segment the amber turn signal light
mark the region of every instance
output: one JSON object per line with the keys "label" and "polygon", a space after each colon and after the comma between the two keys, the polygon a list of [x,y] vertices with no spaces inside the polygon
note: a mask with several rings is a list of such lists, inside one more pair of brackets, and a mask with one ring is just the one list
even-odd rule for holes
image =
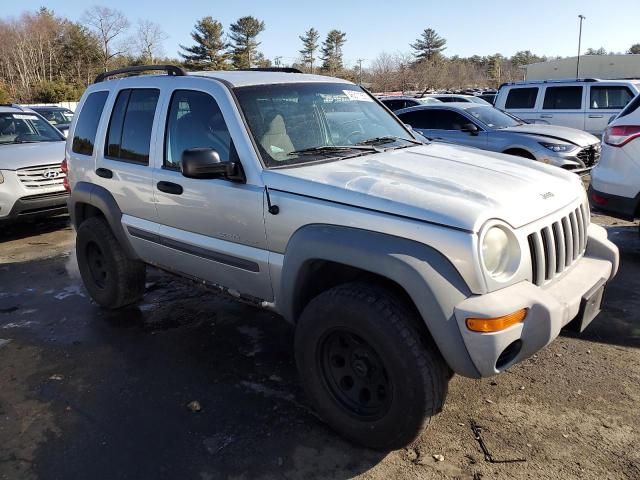
{"label": "amber turn signal light", "polygon": [[484,333],[488,333],[500,331],[523,321],[527,315],[527,309],[524,308],[507,315],[493,318],[466,318],[466,324],[467,328],[472,331]]}

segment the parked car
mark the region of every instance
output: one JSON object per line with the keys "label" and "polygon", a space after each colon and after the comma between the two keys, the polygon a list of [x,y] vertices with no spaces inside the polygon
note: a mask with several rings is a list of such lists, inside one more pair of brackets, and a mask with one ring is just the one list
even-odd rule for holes
{"label": "parked car", "polygon": [[68,195],[63,185],[65,175],[61,168],[61,162],[64,157],[65,137],[42,117],[36,113],[15,105],[2,105],[0,109],[0,222],[39,216],[57,214],[66,212],[66,202]]}
{"label": "parked car", "polygon": [[640,94],[610,123],[605,132],[603,139],[602,159],[592,173],[589,195],[592,206],[614,216],[630,220],[640,217]]}
{"label": "parked car", "polygon": [[514,114],[532,123],[559,125],[584,130],[597,136],[601,136],[612,116],[617,115],[640,91],[640,80],[623,80],[573,79],[568,80],[530,81],[505,83],[500,87],[494,104],[497,108]]}
{"label": "parked car", "polygon": [[525,124],[512,116],[500,111],[493,107],[471,103],[448,103],[441,106],[431,106],[413,107],[395,112],[400,119],[427,138],[519,156],[561,167],[568,170],[584,171],[593,167],[600,158],[600,142],[597,137],[577,129],[554,126]]}
{"label": "parked car", "polygon": [[474,103],[484,105],[490,105],[490,103],[484,100],[478,96],[473,95],[455,94],[426,94],[423,98],[434,98],[442,102],[451,103],[453,102],[458,103]]}
{"label": "parked car", "polygon": [[29,106],[30,109],[40,114],[66,136],[70,125],[73,118],[74,112],[67,108],[55,106],[42,106],[36,105],[34,106]]}
{"label": "parked car", "polygon": [[391,110],[394,111],[414,106],[434,104],[438,104],[442,103],[441,101],[431,97],[426,97],[418,98],[406,96],[388,96],[384,97],[377,97],[381,102]]}
{"label": "parked car", "polygon": [[[357,443],[382,450],[404,446],[414,439],[443,405],[451,372],[475,378],[494,375],[530,356],[553,340],[573,318],[578,328],[585,328],[598,313],[605,283],[617,273],[618,251],[602,227],[590,224],[587,196],[578,177],[550,166],[480,150],[419,141],[403,123],[360,86],[338,78],[273,71],[188,72],[173,66],[144,66],[101,74],[82,96],[66,148],[71,194],[69,208],[77,232],[76,253],[83,282],[94,302],[110,310],[137,303],[144,296],[146,264],[156,265],[278,313],[295,325],[295,356],[303,386],[318,413],[336,430]],[[172,75],[131,75],[153,68],[168,71]],[[116,72],[130,76],[108,81]]]}

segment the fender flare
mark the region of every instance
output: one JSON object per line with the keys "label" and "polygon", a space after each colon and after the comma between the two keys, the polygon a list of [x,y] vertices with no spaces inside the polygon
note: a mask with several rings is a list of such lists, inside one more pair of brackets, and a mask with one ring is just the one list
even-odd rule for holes
{"label": "fender flare", "polygon": [[322,260],[334,262],[379,275],[393,281],[402,287],[414,303],[445,360],[454,371],[465,376],[476,378],[480,376],[467,351],[454,312],[455,305],[472,295],[470,289],[452,263],[441,253],[428,245],[396,236],[349,227],[318,224],[303,227],[295,232],[288,242],[284,257],[278,303],[279,309],[286,319],[295,323],[301,310],[300,294],[305,282],[312,281],[310,269],[312,262]]}
{"label": "fender flare", "polygon": [[85,213],[83,205],[89,205],[99,210],[102,214],[109,225],[114,235],[130,259],[135,260],[139,259],[126,234],[121,221],[122,215],[122,211],[113,196],[108,190],[101,186],[86,182],[77,182],[74,186],[70,197],[68,201],[68,208],[72,224],[76,230],[85,219]]}

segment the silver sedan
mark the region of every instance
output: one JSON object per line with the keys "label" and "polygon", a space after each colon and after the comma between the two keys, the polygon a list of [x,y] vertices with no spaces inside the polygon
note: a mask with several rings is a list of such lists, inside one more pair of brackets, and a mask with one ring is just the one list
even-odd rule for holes
{"label": "silver sedan", "polygon": [[528,124],[491,106],[485,106],[472,103],[449,103],[442,105],[417,106],[396,111],[395,114],[405,123],[430,140],[441,141],[484,149],[528,158],[561,167],[569,170],[584,171],[593,167],[600,158],[600,139],[583,131],[566,127],[548,125]]}

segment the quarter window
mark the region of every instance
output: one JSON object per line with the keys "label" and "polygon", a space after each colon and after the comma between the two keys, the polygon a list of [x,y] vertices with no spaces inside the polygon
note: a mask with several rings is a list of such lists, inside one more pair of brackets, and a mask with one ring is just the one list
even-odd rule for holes
{"label": "quarter window", "polygon": [[562,87],[546,87],[543,109],[568,110],[578,110],[582,108],[582,97],[583,87],[579,86],[566,86]]}
{"label": "quarter window", "polygon": [[591,86],[590,93],[590,109],[614,109],[619,110],[625,107],[630,102],[633,97],[633,95],[627,87],[621,86]]}
{"label": "quarter window", "polygon": [[92,155],[98,126],[104,107],[108,95],[108,91],[99,91],[90,94],[85,101],[81,111],[76,125],[72,142],[72,151],[79,154]]}
{"label": "quarter window", "polygon": [[105,155],[110,158],[144,164],[148,164],[153,123],[160,90],[154,89],[129,89],[120,91],[113,108],[107,134],[107,141],[105,147]]}
{"label": "quarter window", "polygon": [[220,109],[216,101],[208,94],[203,92],[184,90],[178,90],[173,93],[169,110],[165,139],[165,156],[163,164],[164,168],[178,169],[180,165],[182,154],[187,149],[202,147],[211,148],[217,151],[221,160],[225,161],[229,160],[232,149],[231,138]]}
{"label": "quarter window", "polygon": [[512,88],[509,92],[505,104],[505,109],[529,109],[535,107],[537,97],[539,89],[536,87],[531,88]]}

